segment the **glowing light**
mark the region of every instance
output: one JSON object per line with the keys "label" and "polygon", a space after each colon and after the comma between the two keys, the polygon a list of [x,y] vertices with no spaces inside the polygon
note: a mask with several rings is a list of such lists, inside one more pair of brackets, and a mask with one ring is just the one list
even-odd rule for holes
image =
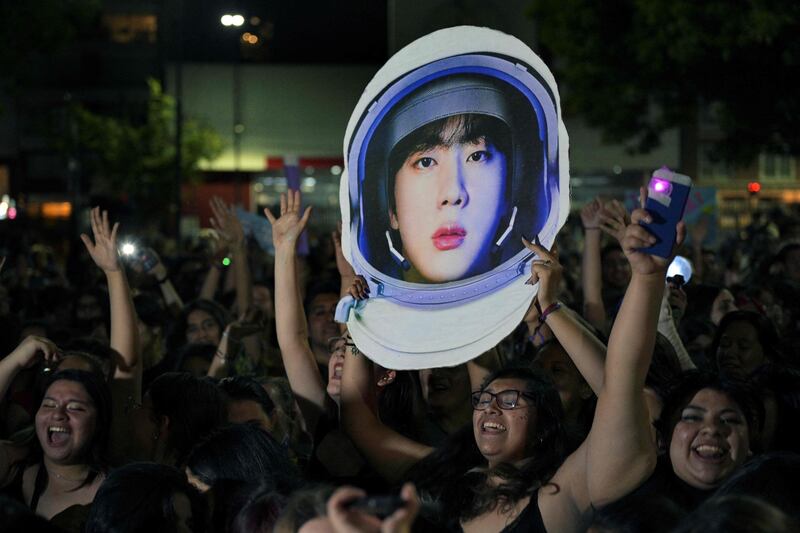
{"label": "glowing light", "polygon": [[136,249],[135,245],[129,242],[122,244],[121,251],[123,255],[132,255],[135,253]]}
{"label": "glowing light", "polygon": [[761,186],[759,182],[749,182],[747,185],[747,189],[751,194],[755,194],[761,191]]}
{"label": "glowing light", "polygon": [[228,257],[224,257],[222,260],[222,265],[226,267],[231,265],[231,259]]}
{"label": "glowing light", "polygon": [[331,174],[335,176],[337,176],[341,174],[342,170],[341,166],[337,165],[333,165],[330,169]]}
{"label": "glowing light", "polygon": [[243,25],[245,20],[243,16],[239,14],[233,14],[231,18],[231,24],[234,26],[239,27]]}
{"label": "glowing light", "polygon": [[232,25],[232,17],[230,14],[226,14],[221,17],[220,21],[222,25],[227,27]]}
{"label": "glowing light", "polygon": [[228,27],[232,26],[239,27],[244,24],[244,17],[239,14],[224,14],[220,19],[221,25]]}
{"label": "glowing light", "polygon": [[247,32],[245,32],[242,36],[242,41],[243,41],[249,44],[253,45],[257,44],[259,40],[257,36],[251,33]]}
{"label": "glowing light", "polygon": [[44,202],[41,206],[41,213],[44,218],[59,218],[63,219],[71,217],[72,206],[70,202]]}
{"label": "glowing light", "polygon": [[8,209],[8,218],[11,220],[15,219],[17,215],[17,209],[14,207],[12,207]]}
{"label": "glowing light", "polygon": [[677,275],[681,275],[683,277],[684,283],[688,283],[692,276],[693,270],[690,261],[684,257],[677,255],[667,269],[667,279],[671,278]]}
{"label": "glowing light", "polygon": [[654,180],[654,184],[653,187],[656,192],[662,193],[666,192],[669,188],[669,183],[663,180]]}

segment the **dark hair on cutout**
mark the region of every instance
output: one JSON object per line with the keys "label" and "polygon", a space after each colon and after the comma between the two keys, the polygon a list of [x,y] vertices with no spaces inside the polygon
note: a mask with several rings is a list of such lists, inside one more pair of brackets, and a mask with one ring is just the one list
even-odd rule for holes
{"label": "dark hair on cutout", "polygon": [[673,530],[674,533],[796,533],[800,528],[800,524],[778,508],[757,497],[741,495],[728,495],[709,499],[684,519],[680,526]]}
{"label": "dark hair on cutout", "polygon": [[[532,494],[540,487],[547,484],[562,463],[566,455],[566,441],[561,400],[550,378],[542,371],[524,366],[513,366],[496,371],[487,377],[479,390],[484,390],[494,381],[500,379],[519,379],[525,382],[525,394],[536,411],[535,423],[528,424],[526,459],[517,465],[503,463],[489,469],[475,442],[472,425],[466,426],[448,438],[445,444],[413,467],[410,476],[416,483],[424,500],[436,500],[441,509],[440,516],[457,522],[470,519],[497,508],[504,510],[513,507],[517,501]],[[490,477],[502,480],[497,484],[488,484]]]}
{"label": "dark hair on cutout", "polygon": [[233,424],[218,428],[213,431],[197,444],[188,455],[186,465],[199,480],[212,487],[220,480],[229,480],[251,482],[260,479],[271,482],[273,489],[285,493],[291,492],[298,485],[299,473],[289,460],[286,449],[282,446],[268,433],[255,424]]}
{"label": "dark hair on cutout", "polygon": [[[126,465],[111,472],[98,490],[90,509],[84,533],[125,533],[158,532],[170,533],[178,531],[174,503],[175,494],[185,494],[189,499],[192,510],[192,521],[196,524],[204,524],[207,511],[203,500],[193,487],[189,484],[184,473],[173,467],[160,464],[141,462]],[[203,530],[198,527],[195,531]]]}
{"label": "dark hair on cutout", "polygon": [[187,343],[186,335],[188,316],[194,311],[199,310],[208,313],[214,320],[217,324],[221,333],[231,320],[230,314],[224,308],[214,301],[203,299],[198,299],[186,305],[178,318],[172,325],[167,335],[166,342],[168,352],[174,352],[182,346]]}
{"label": "dark hair on cutout", "polygon": [[755,450],[764,415],[764,406],[755,391],[745,383],[725,378],[713,373],[694,370],[688,370],[677,376],[667,388],[667,393],[664,399],[662,414],[657,426],[667,443],[671,440],[672,433],[680,417],[682,411],[695,395],[703,389],[710,389],[725,394],[741,408],[748,426],[751,449]]}
{"label": "dark hair on cutout", "polygon": [[[47,377],[43,385],[42,393],[38,399],[37,410],[41,408],[41,404],[49,388],[58,381],[70,381],[80,384],[92,400],[96,413],[95,429],[85,462],[90,468],[87,477],[76,490],[92,483],[98,475],[108,471],[107,450],[109,442],[112,417],[112,409],[111,396],[108,386],[101,375],[94,372],[72,369],[58,371]],[[47,486],[48,482],[47,469],[40,466],[35,483],[37,493],[41,494]],[[38,438],[36,442],[39,446],[34,455],[40,461],[43,453]],[[34,501],[30,505],[35,509]]]}
{"label": "dark hair on cutout", "polygon": [[191,448],[200,440],[217,427],[227,422],[227,412],[223,395],[212,381],[196,377],[186,373],[169,372],[157,377],[151,384],[147,393],[151,398],[154,414],[158,417],[166,416],[169,420],[169,433],[168,448],[174,453],[176,465],[182,465]]}
{"label": "dark hair on cutout", "polygon": [[241,401],[248,400],[257,402],[261,407],[266,415],[270,416],[272,412],[275,408],[275,404],[261,384],[254,378],[247,376],[236,376],[222,379],[218,384],[219,389],[223,392],[229,401]]}

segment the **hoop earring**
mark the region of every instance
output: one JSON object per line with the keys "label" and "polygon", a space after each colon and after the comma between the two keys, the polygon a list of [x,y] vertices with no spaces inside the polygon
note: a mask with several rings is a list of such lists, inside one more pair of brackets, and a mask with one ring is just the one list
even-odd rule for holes
{"label": "hoop earring", "polygon": [[391,238],[390,232],[388,229],[385,233],[388,244],[390,254],[395,261],[399,264],[402,269],[406,271],[410,269],[410,264],[394,247]]}

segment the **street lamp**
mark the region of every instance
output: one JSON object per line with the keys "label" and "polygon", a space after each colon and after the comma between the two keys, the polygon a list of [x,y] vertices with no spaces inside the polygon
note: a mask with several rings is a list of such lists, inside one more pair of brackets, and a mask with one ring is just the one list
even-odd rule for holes
{"label": "street lamp", "polygon": [[239,27],[243,25],[245,20],[241,14],[225,14],[221,17],[220,21],[222,25],[227,27],[232,26]]}

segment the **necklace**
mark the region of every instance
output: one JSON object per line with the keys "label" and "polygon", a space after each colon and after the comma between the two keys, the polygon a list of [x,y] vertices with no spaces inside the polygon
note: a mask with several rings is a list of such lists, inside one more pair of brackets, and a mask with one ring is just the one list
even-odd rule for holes
{"label": "necklace", "polygon": [[87,478],[89,473],[87,470],[87,475],[84,477],[80,479],[72,479],[64,476],[56,472],[52,472],[52,473],[55,477],[64,481],[73,482],[71,483],[84,482]]}

